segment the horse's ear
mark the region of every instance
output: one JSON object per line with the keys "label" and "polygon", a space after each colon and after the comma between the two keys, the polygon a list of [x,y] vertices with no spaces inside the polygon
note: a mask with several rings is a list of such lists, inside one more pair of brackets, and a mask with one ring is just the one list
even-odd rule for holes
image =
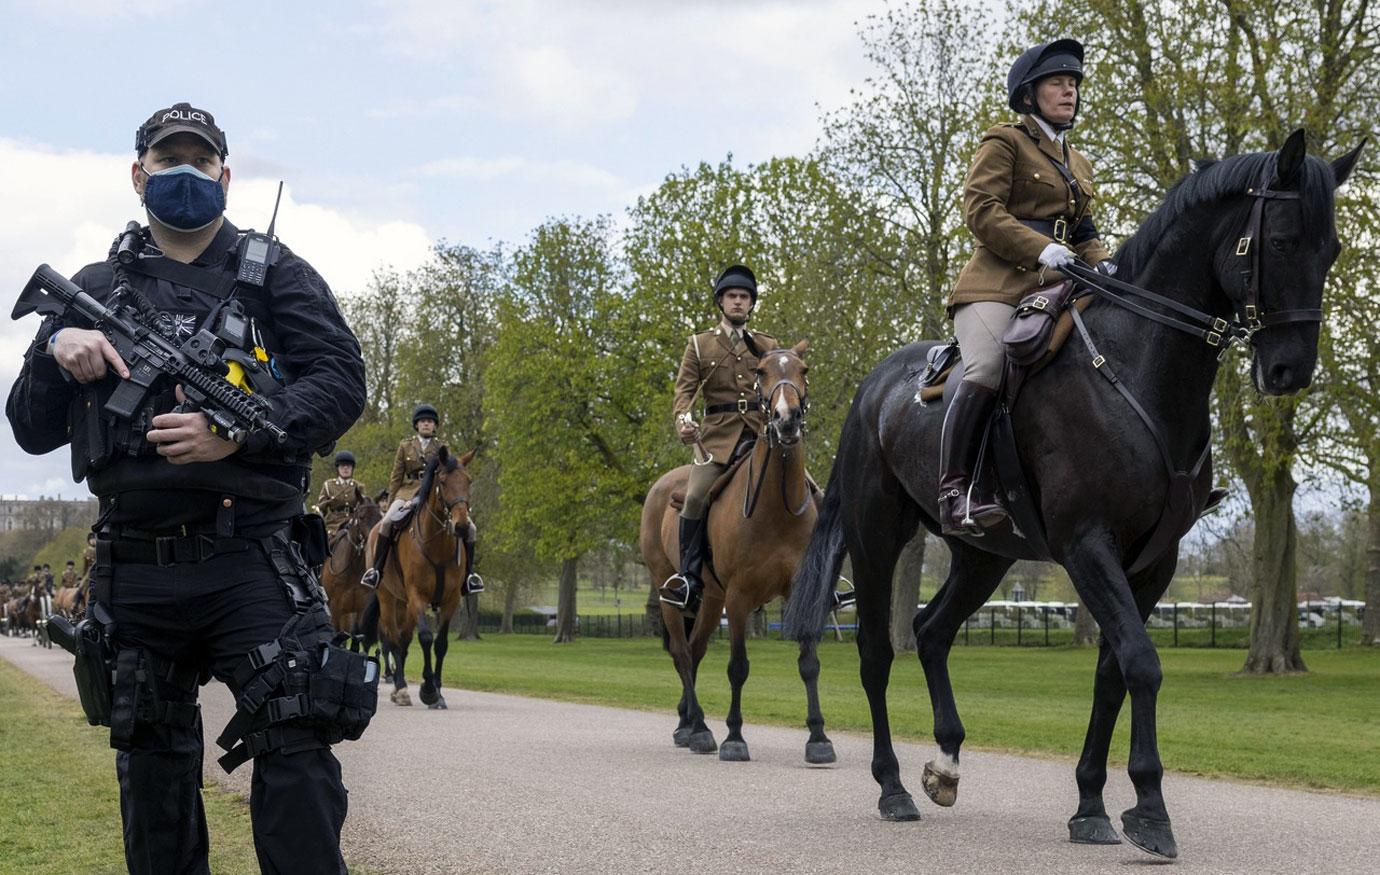
{"label": "horse's ear", "polygon": [[807,339],[803,339],[792,347],[792,352],[798,355],[802,355],[809,347],[809,342]]}
{"label": "horse's ear", "polygon": [[1303,129],[1297,129],[1286,140],[1284,144],[1277,153],[1276,164],[1276,181],[1281,185],[1287,185],[1296,180],[1306,158],[1306,136]]}
{"label": "horse's ear", "polygon": [[459,462],[461,466],[467,467],[474,457],[477,451],[477,447],[476,449],[472,449],[459,457]]}
{"label": "horse's ear", "polygon": [[1354,169],[1360,154],[1368,138],[1363,137],[1360,143],[1351,151],[1331,162],[1336,185],[1340,187],[1347,179]]}

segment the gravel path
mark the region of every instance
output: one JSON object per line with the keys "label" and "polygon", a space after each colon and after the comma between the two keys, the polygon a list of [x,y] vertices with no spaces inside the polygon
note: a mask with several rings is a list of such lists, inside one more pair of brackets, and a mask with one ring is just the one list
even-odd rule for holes
{"label": "gravel path", "polygon": [[[930,746],[897,744],[904,774],[925,815],[921,823],[884,823],[876,815],[877,788],[869,773],[870,738],[835,734],[840,763],[827,769],[803,766],[804,730],[747,726],[753,762],[731,764],[671,747],[672,716],[483,693],[448,691],[449,711],[394,707],[383,695],[378,714],[363,740],[337,747],[352,799],[344,839],[346,858],[381,873],[647,873],[652,872],[925,873],[1107,872],[1158,861],[1125,844],[1106,848],[1068,844],[1065,824],[1076,799],[1071,763],[976,751],[966,752],[959,804],[950,810],[932,806],[920,790],[920,768],[931,755]],[[1287,790],[1168,774],[1164,783],[1180,848],[1181,871],[1224,873],[1380,872],[1380,799]],[[0,636],[0,655],[68,695],[75,695],[68,655]],[[232,710],[228,691],[216,683],[202,691],[209,747]],[[1113,815],[1134,803],[1125,772],[1111,774],[1106,802]],[[209,757],[207,776],[247,794],[250,768],[226,777]]]}

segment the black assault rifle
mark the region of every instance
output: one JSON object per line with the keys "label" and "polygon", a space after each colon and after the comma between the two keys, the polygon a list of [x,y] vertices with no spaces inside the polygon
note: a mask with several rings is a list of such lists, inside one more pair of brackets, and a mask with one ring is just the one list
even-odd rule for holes
{"label": "black assault rifle", "polygon": [[245,392],[225,379],[228,370],[222,359],[226,343],[205,328],[179,345],[164,337],[135,310],[116,295],[114,307],[107,307],[44,263],[37,268],[12,310],[15,321],[33,312],[64,318],[72,310],[104,333],[129,368],[130,377],[120,383],[104,406],[105,411],[127,422],[137,414],[155,383],[164,375],[181,385],[189,402],[206,415],[217,433],[241,445],[251,433],[266,432],[281,444],[286,440],[286,432],[268,418],[272,410],[262,397]]}

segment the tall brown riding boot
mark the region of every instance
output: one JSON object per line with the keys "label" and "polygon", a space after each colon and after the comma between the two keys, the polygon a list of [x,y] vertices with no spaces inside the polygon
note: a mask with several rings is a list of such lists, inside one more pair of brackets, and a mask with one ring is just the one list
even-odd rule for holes
{"label": "tall brown riding boot", "polygon": [[997,397],[996,391],[970,381],[962,381],[957,389],[945,417],[942,430],[940,452],[941,469],[939,507],[942,532],[947,535],[982,535],[982,529],[997,525],[1008,517],[1005,509],[974,487],[975,468],[984,431],[988,425]]}

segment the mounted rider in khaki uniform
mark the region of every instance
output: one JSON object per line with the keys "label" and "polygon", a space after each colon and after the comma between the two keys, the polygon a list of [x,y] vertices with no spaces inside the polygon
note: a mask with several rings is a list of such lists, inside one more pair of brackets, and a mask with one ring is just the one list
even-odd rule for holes
{"label": "mounted rider in khaki uniform", "polygon": [[[366,571],[360,582],[371,589],[377,587],[381,573],[398,533],[411,517],[426,465],[447,445],[435,435],[440,418],[437,410],[431,404],[420,404],[413,410],[412,421],[415,434],[399,443],[389,483],[388,510],[380,524],[373,567]],[[473,571],[477,532],[471,511],[470,524],[465,542],[467,561],[465,594],[474,594],[484,591],[483,579]]]}
{"label": "mounted rider in khaki uniform", "polygon": [[1092,167],[1066,140],[1079,106],[1084,48],[1075,40],[1063,39],[1027,49],[1014,63],[1008,76],[1008,104],[1024,119],[990,128],[983,136],[967,176],[964,198],[965,222],[976,239],[975,252],[959,276],[948,303],[966,370],[946,413],[941,442],[940,517],[944,534],[976,534],[1003,521],[1008,514],[993,498],[976,493],[972,485],[981,439],[996,402],[1006,358],[1001,338],[1020,300],[1034,290],[1066,279],[1058,270],[1079,258],[1111,276],[1116,270],[1093,222],[1091,206],[1095,196]]}
{"label": "mounted rider in khaki uniform", "polygon": [[78,586],[78,575],[75,566],[74,560],[67,560],[65,568],[61,575],[60,582],[61,588],[66,588]]}
{"label": "mounted rider in khaki uniform", "polygon": [[366,500],[364,486],[353,478],[356,459],[350,451],[339,451],[335,458],[337,477],[324,482],[317,503],[317,507],[324,519],[328,532],[333,533],[343,526],[359,504]]}
{"label": "mounted rider in khaki uniform", "polygon": [[[680,570],[661,586],[660,600],[694,613],[703,591],[701,572],[706,545],[706,499],[711,486],[727,469],[729,459],[738,443],[762,433],[765,423],[755,386],[755,372],[761,355],[780,346],[772,336],[747,329],[746,324],[758,300],[757,285],[752,271],[740,264],[725,268],[714,284],[714,300],[723,315],[717,327],[692,336],[687,344],[676,380],[673,408],[675,427],[682,442],[695,445],[679,526]],[[694,419],[695,400],[702,393],[704,406],[702,423]]]}

